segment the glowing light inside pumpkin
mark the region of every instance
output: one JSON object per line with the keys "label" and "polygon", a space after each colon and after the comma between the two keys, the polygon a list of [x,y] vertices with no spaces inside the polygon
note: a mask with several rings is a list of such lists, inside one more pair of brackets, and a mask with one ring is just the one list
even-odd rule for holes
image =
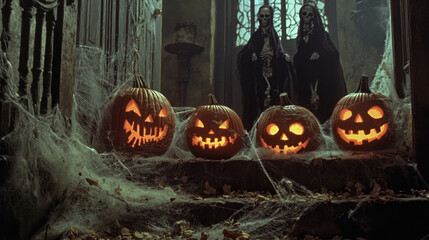
{"label": "glowing light inside pumpkin", "polygon": [[296,135],[302,135],[304,132],[304,127],[299,123],[294,123],[290,125],[289,130],[291,132],[295,134]]}
{"label": "glowing light inside pumpkin", "polygon": [[203,137],[194,135],[192,139],[192,145],[195,146],[201,146],[203,150],[204,149],[216,149],[220,147],[224,147],[228,145],[228,143],[233,144],[238,137],[237,133],[233,135],[235,136],[226,138],[228,137],[223,136],[219,139],[220,138],[205,138],[205,142],[203,139]]}
{"label": "glowing light inside pumpkin", "polygon": [[262,145],[266,148],[267,148],[273,151],[277,154],[281,153],[285,154],[292,153],[296,153],[307,147],[308,144],[310,140],[310,138],[303,142],[305,143],[299,142],[297,146],[292,146],[284,145],[280,146],[280,145],[271,146],[266,143],[263,139],[264,138],[260,137]]}
{"label": "glowing light inside pumpkin", "polygon": [[343,140],[348,143],[352,142],[355,145],[363,145],[363,142],[366,141],[371,142],[377,139],[377,140],[381,139],[383,135],[387,132],[388,128],[388,124],[386,123],[380,127],[380,132],[375,129],[371,129],[369,134],[365,134],[364,130],[358,130],[357,133],[353,133],[351,129],[348,134],[347,134],[345,130],[340,128],[337,128],[337,132],[341,138]]}
{"label": "glowing light inside pumpkin", "polygon": [[279,127],[276,124],[273,123],[269,124],[266,128],[266,130],[269,135],[274,135],[279,131]]}
{"label": "glowing light inside pumpkin", "polygon": [[344,120],[343,121],[348,119],[352,116],[352,112],[348,109],[343,109],[340,113],[340,120]]}
{"label": "glowing light inside pumpkin", "polygon": [[128,103],[126,107],[126,112],[133,112],[139,116],[141,117],[141,114],[138,106],[136,102],[132,99],[128,102]]}
{"label": "glowing light inside pumpkin", "polygon": [[228,129],[229,127],[229,120],[227,120],[223,122],[219,127],[219,129]]}
{"label": "glowing light inside pumpkin", "polygon": [[130,124],[127,119],[126,121],[125,119],[124,125],[124,129],[126,133],[130,132],[127,143],[132,144],[131,147],[133,148],[137,145],[139,146],[143,144],[154,142],[158,142],[162,140],[167,134],[168,130],[168,125],[164,125],[164,127],[163,128],[159,127],[143,127],[143,131],[142,134],[140,128],[140,124],[136,124],[136,130],[134,130],[134,127],[135,123]]}
{"label": "glowing light inside pumpkin", "polygon": [[289,140],[288,139],[285,133],[283,133],[281,137],[281,140],[285,141]]}
{"label": "glowing light inside pumpkin", "polygon": [[197,118],[195,124],[195,126],[200,128],[204,128],[204,125],[201,120]]}
{"label": "glowing light inside pumpkin", "polygon": [[376,119],[380,119],[384,116],[384,112],[383,111],[380,107],[376,106],[373,107],[368,110],[368,116],[369,114],[372,118]]}
{"label": "glowing light inside pumpkin", "polygon": [[151,115],[149,114],[147,118],[146,117],[145,122],[153,123],[153,119]]}
{"label": "glowing light inside pumpkin", "polygon": [[357,115],[354,121],[356,123],[363,123],[363,120],[360,114],[357,114]]}
{"label": "glowing light inside pumpkin", "polygon": [[159,112],[159,117],[167,117],[167,112],[165,108],[161,109],[160,114]]}

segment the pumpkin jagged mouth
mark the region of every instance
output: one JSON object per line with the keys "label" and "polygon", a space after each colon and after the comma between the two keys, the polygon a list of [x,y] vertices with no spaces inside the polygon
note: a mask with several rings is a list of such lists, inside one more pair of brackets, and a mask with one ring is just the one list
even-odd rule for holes
{"label": "pumpkin jagged mouth", "polygon": [[371,129],[369,134],[365,134],[364,130],[358,130],[357,133],[352,133],[354,132],[350,129],[348,135],[345,130],[340,128],[337,128],[337,132],[341,138],[343,140],[348,143],[352,142],[355,145],[363,145],[363,141],[368,141],[368,143],[373,141],[377,139],[378,141],[387,131],[388,127],[388,123],[385,123],[380,127],[378,132],[375,128]]}
{"label": "pumpkin jagged mouth", "polygon": [[299,141],[298,146],[292,146],[284,145],[280,146],[280,145],[271,146],[266,143],[263,139],[264,138],[260,137],[262,144],[264,147],[272,150],[277,154],[280,153],[286,154],[292,152],[292,153],[296,153],[305,148],[306,148],[309,142],[310,138],[306,138],[308,139],[303,142],[305,143],[300,142]]}
{"label": "pumpkin jagged mouth", "polygon": [[168,125],[164,125],[164,127],[163,128],[159,127],[153,127],[148,128],[144,127],[142,135],[140,133],[140,124],[137,124],[136,129],[135,131],[134,128],[134,121],[131,125],[127,120],[125,120],[124,125],[124,129],[126,133],[131,132],[131,133],[128,137],[128,144],[132,143],[132,148],[133,148],[137,145],[139,146],[143,144],[154,142],[158,142],[162,140],[166,135],[168,130]]}
{"label": "pumpkin jagged mouth", "polygon": [[219,138],[206,138],[204,142],[203,138],[201,136],[197,137],[199,136],[194,135],[192,139],[192,146],[200,146],[204,149],[206,149],[206,145],[208,149],[216,149],[220,147],[224,147],[228,145],[228,143],[233,144],[238,137],[239,136],[235,133],[233,137],[228,137],[222,136],[219,141]]}

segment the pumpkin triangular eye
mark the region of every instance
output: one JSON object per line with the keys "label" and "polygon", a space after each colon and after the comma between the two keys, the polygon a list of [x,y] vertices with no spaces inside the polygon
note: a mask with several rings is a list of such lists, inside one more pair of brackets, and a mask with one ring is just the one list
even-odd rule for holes
{"label": "pumpkin triangular eye", "polygon": [[204,125],[201,120],[197,118],[195,124],[195,126],[200,128],[204,128]]}
{"label": "pumpkin triangular eye", "polygon": [[228,129],[229,127],[229,120],[228,119],[224,121],[219,127],[219,129]]}
{"label": "pumpkin triangular eye", "polygon": [[167,117],[167,112],[165,108],[161,109],[160,114],[159,112],[159,117]]}
{"label": "pumpkin triangular eye", "polygon": [[147,118],[146,117],[145,122],[153,123],[153,119],[150,113]]}
{"label": "pumpkin triangular eye", "polygon": [[127,105],[126,108],[126,110],[124,111],[129,112],[133,112],[139,116],[140,118],[141,116],[141,114],[137,104],[132,98]]}

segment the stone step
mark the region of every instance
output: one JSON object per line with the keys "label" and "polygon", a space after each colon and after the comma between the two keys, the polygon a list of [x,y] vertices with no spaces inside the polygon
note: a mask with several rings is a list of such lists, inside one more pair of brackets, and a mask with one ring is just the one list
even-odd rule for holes
{"label": "stone step", "polygon": [[[216,189],[218,194],[222,194],[223,186],[227,185],[231,186],[231,191],[268,191],[272,193],[276,193],[273,183],[280,183],[282,179],[287,179],[295,185],[317,192],[340,192],[349,191],[359,185],[362,191],[370,192],[374,185],[378,185],[383,189],[390,189],[396,192],[408,192],[412,189],[421,189],[425,187],[414,164],[410,163],[407,157],[395,152],[385,152],[381,153],[357,153],[340,156],[303,158],[297,155],[284,159],[243,160],[239,159],[228,160],[182,159],[167,159],[157,158],[156,160],[150,159],[128,160],[126,164],[132,173],[128,180],[143,182],[155,185],[180,186],[183,191],[200,194],[204,191],[206,182],[212,187]],[[261,166],[265,168],[266,172]]]}
{"label": "stone step", "polygon": [[232,227],[225,222],[236,222],[236,229],[250,234],[252,239],[274,239],[274,237],[295,236],[303,240],[305,235],[317,236],[322,239],[331,239],[336,236],[353,239],[358,237],[366,239],[421,239],[429,233],[429,201],[426,197],[402,196],[388,199],[378,198],[351,199],[345,200],[321,200],[313,199],[289,200],[282,202],[277,200],[257,201],[246,199],[227,199],[211,198],[196,200],[172,202],[157,208],[149,208],[133,209],[126,215],[121,216],[118,220],[122,225],[134,230],[144,231],[148,225],[159,226],[172,229],[174,222],[181,220],[189,221],[192,228],[198,231],[221,233],[223,229]]}

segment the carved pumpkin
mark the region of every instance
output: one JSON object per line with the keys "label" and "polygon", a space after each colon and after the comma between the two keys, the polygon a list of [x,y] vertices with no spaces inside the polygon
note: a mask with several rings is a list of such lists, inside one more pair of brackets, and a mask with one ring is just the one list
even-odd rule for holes
{"label": "carved pumpkin", "polygon": [[187,145],[192,154],[196,157],[200,157],[210,159],[227,159],[233,156],[241,149],[244,135],[244,130],[242,122],[238,115],[231,109],[225,106],[218,104],[214,95],[209,94],[209,105],[200,106],[195,109],[192,114],[187,125],[186,134]]}
{"label": "carved pumpkin", "polygon": [[368,86],[368,76],[362,76],[356,92],[345,96],[339,101],[334,109],[332,117],[332,131],[335,141],[341,149],[350,150],[367,150],[378,149],[390,144],[393,138],[393,125],[391,120],[393,114],[390,99],[383,95],[378,93],[372,93]]}
{"label": "carved pumpkin", "polygon": [[277,155],[278,154],[282,154],[297,153],[312,150],[318,147],[320,143],[321,135],[319,124],[314,114],[305,108],[292,104],[289,99],[287,93],[282,93],[280,96],[281,106],[273,106],[262,113],[257,125],[257,142],[265,148],[270,150]]}
{"label": "carved pumpkin", "polygon": [[148,88],[146,84],[141,76],[136,76],[136,81],[133,88],[126,89],[119,92],[113,101],[109,113],[106,117],[105,124],[107,129],[104,129],[106,135],[105,137],[110,148],[121,151],[132,152],[138,152],[147,155],[161,155],[169,148],[175,131],[175,118],[173,110],[168,100],[159,92]]}

